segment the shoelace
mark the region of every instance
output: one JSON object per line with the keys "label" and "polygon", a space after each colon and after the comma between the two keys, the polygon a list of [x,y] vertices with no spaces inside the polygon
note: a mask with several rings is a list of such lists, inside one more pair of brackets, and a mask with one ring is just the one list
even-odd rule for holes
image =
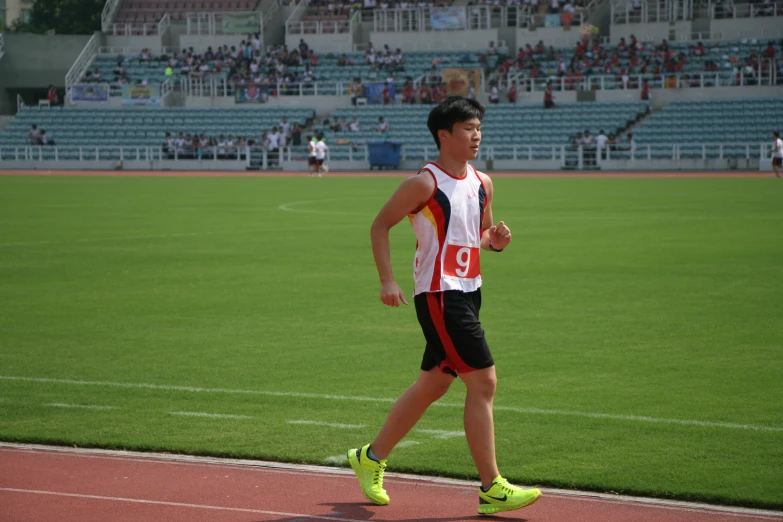
{"label": "shoelace", "polygon": [[375,485],[382,487],[383,483],[383,474],[387,465],[379,463],[378,466],[374,472],[374,477],[373,481]]}
{"label": "shoelace", "polygon": [[501,489],[507,493],[513,494],[516,493],[516,488],[515,488],[508,483],[506,479],[503,479],[495,483],[501,487]]}

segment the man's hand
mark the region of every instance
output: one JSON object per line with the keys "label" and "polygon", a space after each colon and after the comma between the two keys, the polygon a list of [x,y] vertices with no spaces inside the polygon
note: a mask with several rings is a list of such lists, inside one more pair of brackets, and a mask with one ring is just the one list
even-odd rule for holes
{"label": "man's hand", "polygon": [[389,306],[399,307],[401,301],[404,305],[408,305],[403,291],[395,281],[385,283],[382,283],[380,290],[380,298],[383,303]]}
{"label": "man's hand", "polygon": [[494,225],[489,228],[489,240],[491,244],[495,249],[500,250],[504,249],[511,241],[511,234],[510,230],[502,220],[496,225]]}

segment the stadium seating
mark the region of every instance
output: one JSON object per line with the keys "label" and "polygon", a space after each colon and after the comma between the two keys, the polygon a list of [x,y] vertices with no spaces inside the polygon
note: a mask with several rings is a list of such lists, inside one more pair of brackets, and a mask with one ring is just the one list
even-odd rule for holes
{"label": "stadium seating", "polygon": [[686,101],[679,101],[667,106],[644,121],[633,133],[638,144],[680,144],[682,158],[702,158],[702,143],[707,145],[706,153],[708,158],[718,158],[719,148],[723,144],[723,155],[730,157],[745,157],[748,144],[754,157],[758,152],[759,143],[772,142],[772,132],[783,127],[783,98],[763,99],[751,99]]}
{"label": "stadium seating", "polygon": [[[257,140],[263,132],[279,124],[282,117],[286,116],[291,124],[298,122],[303,129],[314,116],[315,110],[308,108],[267,108],[259,109],[237,108],[147,108],[133,107],[113,109],[78,108],[52,108],[24,107],[0,135],[0,148],[4,158],[10,158],[12,152],[8,148],[28,145],[27,135],[33,123],[46,131],[47,137],[54,140],[58,147],[72,148],[62,158],[78,158],[78,151],[72,147],[100,147],[106,150],[107,158],[119,157],[118,147],[160,147],[168,131],[175,136],[180,132],[200,135],[215,136],[231,134]],[[45,147],[48,154],[53,154],[50,147]]]}
{"label": "stadium seating", "polygon": [[[598,102],[586,103],[560,104],[556,110],[546,110],[539,104],[527,104],[496,106],[488,106],[482,127],[482,145],[495,148],[495,159],[512,159],[514,145],[535,145],[534,159],[546,159],[552,156],[552,145],[568,144],[572,136],[587,129],[596,135],[600,129],[608,133],[617,133],[643,116],[647,111],[647,104],[639,102]],[[349,123],[355,116],[360,124],[360,132],[343,132],[337,133],[324,129],[328,143],[336,144],[339,138],[351,139],[351,144],[363,143],[380,140],[380,134],[374,130],[378,125],[378,118],[382,116],[390,124],[389,140],[404,142],[406,157],[414,159],[424,158],[424,146],[430,147],[430,154],[434,153],[435,145],[426,123],[431,106],[379,106],[344,107],[332,113],[329,119],[345,117]],[[347,147],[331,145],[331,158],[347,158]]]}
{"label": "stadium seating", "polygon": [[119,24],[132,23],[157,23],[165,13],[169,14],[172,20],[184,20],[189,12],[242,12],[255,11],[257,4],[257,0],[180,0],[174,1],[152,0],[123,0],[114,22]]}

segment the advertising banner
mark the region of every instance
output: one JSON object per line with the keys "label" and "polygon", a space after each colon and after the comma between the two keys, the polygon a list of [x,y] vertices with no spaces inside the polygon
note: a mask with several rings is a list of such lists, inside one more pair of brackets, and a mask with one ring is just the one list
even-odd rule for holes
{"label": "advertising banner", "polygon": [[127,85],[123,85],[122,90],[122,105],[159,105],[161,101],[160,86]]}
{"label": "advertising banner", "polygon": [[223,34],[248,34],[260,32],[261,17],[260,13],[245,13],[231,14],[225,13],[221,15],[221,25]]}
{"label": "advertising banner", "polygon": [[455,69],[449,68],[443,70],[443,76],[448,95],[458,95],[463,96],[467,95],[469,86],[473,86],[477,97],[481,92],[481,73],[480,69]]}
{"label": "advertising banner", "polygon": [[438,30],[458,30],[467,28],[466,19],[466,11],[464,7],[434,7],[430,9],[430,23],[433,29]]}
{"label": "advertising banner", "polygon": [[100,84],[76,84],[71,86],[70,94],[72,103],[83,102],[109,102],[110,90],[109,84],[102,83]]}

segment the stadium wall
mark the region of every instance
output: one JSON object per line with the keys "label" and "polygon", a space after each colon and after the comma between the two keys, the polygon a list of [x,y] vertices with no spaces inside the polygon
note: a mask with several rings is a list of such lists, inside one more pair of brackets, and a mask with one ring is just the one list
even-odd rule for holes
{"label": "stadium wall", "polygon": [[563,47],[572,47],[580,40],[581,34],[578,26],[574,26],[569,31],[561,27],[540,27],[531,29],[523,28],[517,29],[516,36],[516,48],[529,44],[534,47],[541,40],[546,46]]}
{"label": "stadium wall", "polygon": [[[161,35],[145,36],[119,36],[103,35],[103,45],[116,48],[127,48],[133,50],[139,50],[145,48],[149,48],[151,53],[156,56],[164,53],[162,51],[164,46]],[[234,36],[232,43],[234,45],[238,44],[239,40]]]}
{"label": "stadium wall", "polygon": [[722,39],[726,40],[750,38],[764,39],[779,38],[783,35],[783,27],[781,23],[781,17],[754,17],[752,18],[720,19],[712,19],[710,25],[710,33],[714,39]]}
{"label": "stadium wall", "polygon": [[[353,52],[353,44],[348,33],[328,34],[294,34],[286,33],[285,39],[285,43],[289,49],[293,49],[298,48],[300,38],[304,38],[311,49],[315,49],[319,53],[331,53]],[[377,47],[378,43],[372,40]],[[402,35],[408,33],[398,33]]]}
{"label": "stadium wall", "polygon": [[680,21],[672,23],[666,22],[658,22],[642,24],[612,24],[610,27],[610,39],[613,44],[617,44],[622,37],[628,41],[631,35],[635,35],[639,40],[660,42],[663,38],[671,41],[676,40],[678,35],[690,34],[692,27],[692,21]]}
{"label": "stadium wall", "polygon": [[[404,51],[438,49],[465,49],[473,51],[481,49],[486,49],[490,41],[496,42],[500,41],[497,29],[486,29],[482,30],[458,31],[424,31],[402,32],[379,32],[373,31],[369,32],[369,39],[377,49],[387,44],[393,49],[398,48]],[[321,49],[316,44],[315,49]]]}
{"label": "stadium wall", "polygon": [[4,36],[5,42],[5,54],[0,63],[0,114],[11,114],[16,112],[16,95],[20,90],[33,89],[46,89],[50,83],[60,88],[64,87],[65,76],[91,37],[91,35],[40,35],[24,33],[13,33],[5,32]]}

